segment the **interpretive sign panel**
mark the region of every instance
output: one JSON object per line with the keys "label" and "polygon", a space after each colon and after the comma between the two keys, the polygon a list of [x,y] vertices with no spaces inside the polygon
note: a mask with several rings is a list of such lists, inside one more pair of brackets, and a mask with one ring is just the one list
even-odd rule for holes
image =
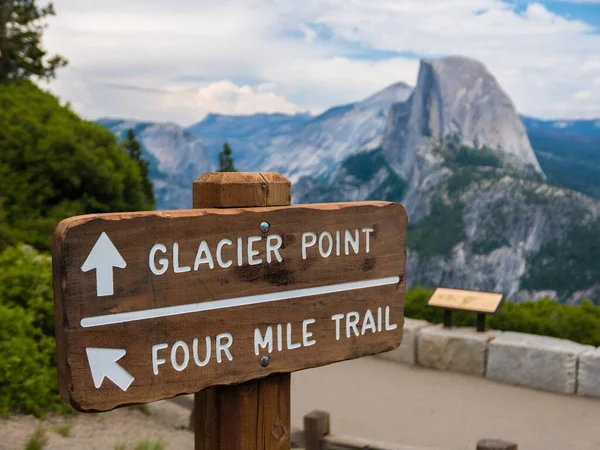
{"label": "interpretive sign panel", "polygon": [[497,311],[504,297],[502,293],[483,292],[445,288],[437,288],[429,300],[427,305],[449,309],[462,310],[493,314]]}
{"label": "interpretive sign panel", "polygon": [[61,397],[80,411],[106,411],[121,405],[154,401],[186,393],[194,393],[209,386],[234,384],[276,373],[291,372],[397,348],[402,338],[405,279],[407,214],[402,204],[383,202],[358,202],[257,208],[207,209],[90,215],[68,218],[59,224],[54,235],[53,260],[57,345]]}

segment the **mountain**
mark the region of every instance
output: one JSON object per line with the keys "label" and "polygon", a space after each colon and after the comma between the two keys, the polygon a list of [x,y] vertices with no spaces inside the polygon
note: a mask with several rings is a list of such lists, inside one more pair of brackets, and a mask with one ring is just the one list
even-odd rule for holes
{"label": "mountain", "polygon": [[143,155],[150,163],[150,178],[154,186],[157,209],[183,209],[192,207],[191,188],[193,181],[203,173],[214,170],[214,166],[210,161],[206,148],[202,141],[180,126],[172,123],[157,123],[105,118],[97,121],[102,125],[120,138],[124,138],[128,129],[133,129],[142,146]]}
{"label": "mountain", "polygon": [[550,182],[583,192],[589,195],[600,198],[600,120],[541,120],[524,116],[521,116],[534,150],[539,161]]}
{"label": "mountain", "polygon": [[[138,132],[157,172],[153,182],[163,189],[162,204],[179,208],[191,182],[217,155],[226,139],[232,146],[237,168],[246,171],[277,170],[293,181],[293,202],[301,203],[372,199],[402,201],[409,212],[407,283],[505,292],[513,301],[547,296],[575,304],[587,296],[600,304],[600,200],[592,197],[598,194],[598,121],[543,121],[518,115],[510,98],[483,64],[468,58],[451,57],[421,62],[417,84],[414,89],[404,84],[395,84],[360,102],[333,108],[318,116],[273,114],[242,116],[211,115],[185,131],[173,125],[134,124],[141,127],[156,125],[155,132],[145,137],[143,128]],[[176,127],[177,131],[189,145],[174,144],[167,127]],[[179,184],[179,170],[185,172],[186,162],[193,164],[187,183]],[[160,155],[180,162],[171,166],[158,165]],[[131,125],[107,123],[118,134]],[[168,183],[172,183],[175,195],[168,197]],[[164,132],[171,137],[161,140],[158,135]],[[189,152],[190,145],[198,147],[198,152]],[[208,142],[209,156],[201,141]]]}
{"label": "mountain", "polygon": [[524,127],[511,102],[493,77],[481,63],[464,58],[452,57],[434,61],[422,61],[416,87],[408,100],[392,105],[381,147],[355,154],[341,162],[328,181],[306,176],[295,185],[294,198],[296,202],[378,199],[403,201],[409,213],[407,281],[412,284],[466,288],[504,292],[513,299],[536,298],[544,295],[575,303],[587,296],[600,300],[600,202],[583,194],[548,184],[529,142]]}
{"label": "mountain", "polygon": [[412,91],[411,87],[403,83],[396,83],[360,102],[332,108],[308,122],[298,133],[283,137],[271,143],[266,149],[266,157],[260,166],[261,170],[282,172],[294,183],[303,176],[322,178],[328,177],[344,159],[366,147],[375,147],[379,144],[386,125],[387,117],[391,105],[397,102],[406,100]]}
{"label": "mountain", "polygon": [[271,144],[279,138],[294,135],[299,132],[306,123],[312,119],[311,115],[306,113],[291,115],[278,113],[272,114],[259,113],[252,115],[236,115],[230,116],[218,114],[208,114],[202,121],[187,128],[188,132],[202,140],[206,147],[212,163],[218,166],[218,154],[222,151],[223,143],[228,142],[233,149],[236,165],[241,170],[249,170],[250,167],[255,168],[260,165],[265,156],[263,149]]}
{"label": "mountain", "polygon": [[450,135],[459,136],[462,142],[473,147],[490,147],[503,156],[506,163],[523,169],[541,173],[541,169],[534,154],[523,126],[510,99],[484,65],[477,61],[461,57],[448,57],[437,60],[425,60],[421,61],[417,85],[408,102],[394,105],[391,111],[382,147],[389,162],[407,178],[411,176],[417,156],[418,149],[429,139],[439,141]]}
{"label": "mountain", "polygon": [[203,121],[188,128],[187,130],[207,142],[214,159],[226,139],[230,144],[239,170],[257,170],[284,172],[290,180],[295,181],[304,175],[326,177],[345,158],[366,146],[377,146],[384,130],[389,109],[396,102],[406,100],[413,89],[404,83],[396,83],[365,99],[355,103],[334,107],[315,117],[305,114],[290,115],[278,114],[257,114],[250,116],[232,116],[208,115]]}

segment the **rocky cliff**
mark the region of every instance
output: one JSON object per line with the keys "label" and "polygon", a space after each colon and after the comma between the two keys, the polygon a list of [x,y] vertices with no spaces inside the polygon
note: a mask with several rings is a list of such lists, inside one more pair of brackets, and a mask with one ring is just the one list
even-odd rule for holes
{"label": "rocky cliff", "polygon": [[407,279],[410,284],[467,288],[505,292],[514,300],[548,296],[577,304],[585,296],[600,299],[600,245],[594,245],[600,234],[600,201],[576,192],[548,184],[533,152],[522,123],[509,99],[483,65],[470,59],[454,57],[422,62],[417,85],[409,99],[391,106],[381,147],[352,155],[343,161],[329,178],[305,177],[295,185],[294,198],[295,202],[383,199],[403,202],[409,212],[408,256]]}
{"label": "rocky cliff", "polygon": [[386,125],[388,113],[392,104],[406,100],[412,91],[411,87],[403,83],[397,83],[359,102],[330,109],[306,124],[299,132],[277,140],[266,148],[264,161],[260,164],[261,170],[276,171],[283,173],[294,183],[304,176],[323,178],[333,173],[344,159],[366,147],[376,147],[380,142]]}
{"label": "rocky cliff", "polygon": [[500,163],[478,161],[476,156],[467,164],[457,162],[445,144],[435,148],[441,155],[439,160],[427,166],[426,174],[420,186],[407,191],[407,200],[415,211],[409,236],[408,278],[414,284],[482,289],[502,292],[517,300],[546,296],[576,303],[586,296],[597,297],[600,293],[600,264],[594,260],[600,256],[600,247],[593,244],[600,232],[600,202],[577,192],[550,185],[537,177],[524,177],[519,173],[503,168]]}
{"label": "rocky cliff", "polygon": [[406,179],[410,178],[416,161],[416,152],[419,147],[427,144],[427,140],[441,141],[448,136],[458,136],[463,144],[477,148],[488,147],[503,155],[506,163],[525,171],[542,172],[529,141],[524,127],[510,99],[484,65],[477,61],[461,57],[448,57],[442,59],[421,61],[417,84],[407,102],[394,105],[389,115],[382,146],[387,159]]}
{"label": "rocky cliff", "polygon": [[199,176],[206,172],[214,170],[214,166],[210,161],[207,151],[202,141],[178,125],[170,123],[159,123],[141,122],[116,119],[102,119],[98,121],[121,139],[124,138],[128,129],[133,129],[142,146],[143,155],[150,163],[150,178],[154,186],[157,209],[180,209],[192,207],[191,188],[193,181]]}

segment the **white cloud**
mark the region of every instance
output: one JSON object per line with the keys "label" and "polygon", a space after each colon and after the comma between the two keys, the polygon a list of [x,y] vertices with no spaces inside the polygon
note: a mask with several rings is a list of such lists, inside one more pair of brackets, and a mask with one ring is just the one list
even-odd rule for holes
{"label": "white cloud", "polygon": [[298,107],[273,91],[275,85],[259,85],[256,89],[247,85],[239,86],[227,79],[210,84],[195,91],[180,88],[176,86],[168,89],[166,96],[166,107],[173,111],[180,109],[196,114],[217,111],[222,113],[240,115],[261,112],[282,112],[291,114],[301,111]]}
{"label": "white cloud", "polygon": [[228,80],[222,80],[207,84],[199,88],[191,88],[178,85],[167,86],[161,90],[141,88],[134,86],[105,83],[86,83],[71,72],[56,81],[54,88],[59,91],[68,91],[73,98],[78,98],[71,105],[77,110],[84,109],[90,117],[112,117],[119,116],[141,120],[175,122],[185,125],[189,125],[201,119],[209,112],[240,115],[262,112],[282,112],[291,114],[305,111],[275,92],[276,85],[267,83],[253,87],[246,85],[238,85]]}
{"label": "white cloud", "polygon": [[574,91],[591,87],[600,59],[600,36],[592,33],[593,27],[580,21],[566,19],[551,13],[540,3],[531,3],[522,14],[516,13],[512,6],[497,0],[462,0],[450,2],[443,0],[414,1],[360,0],[353,2],[354,8],[337,8],[334,1],[325,2],[329,7],[323,8],[323,2],[314,0],[311,20],[334,29],[335,34],[349,40],[379,49],[428,55],[463,54],[483,61],[513,98],[521,112],[542,116],[580,116],[583,107],[586,114],[600,115],[600,100],[597,92],[589,96],[585,105],[568,103]]}
{"label": "white cloud", "polygon": [[574,93],[572,97],[575,100],[585,100],[591,97],[592,96],[592,92],[589,90],[582,90]]}
{"label": "white cloud", "polygon": [[[180,0],[175,3],[164,0],[106,0],[102,2],[75,0],[54,0],[58,15],[51,23],[46,40],[50,49],[61,53],[71,60],[71,68],[62,71],[52,88],[90,118],[105,115],[139,117],[188,123],[198,120],[208,111],[227,113],[236,112],[318,110],[331,106],[358,100],[396,81],[415,82],[419,61],[401,55],[407,53],[428,56],[461,54],[482,60],[512,97],[521,112],[544,117],[588,115],[600,115],[600,95],[597,82],[600,57],[600,38],[589,24],[557,16],[538,3],[530,3],[524,12],[518,14],[512,6],[499,0],[310,0],[295,3],[288,0]],[[357,51],[367,55],[376,51],[400,52],[387,59],[360,59],[350,56]],[[590,91],[584,99],[577,92]]]}

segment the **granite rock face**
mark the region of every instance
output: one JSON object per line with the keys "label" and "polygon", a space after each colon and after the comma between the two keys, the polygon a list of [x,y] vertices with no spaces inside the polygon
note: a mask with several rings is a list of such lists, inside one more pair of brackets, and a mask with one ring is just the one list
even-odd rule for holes
{"label": "granite rock face", "polygon": [[514,384],[521,385],[543,390],[574,395],[577,383],[577,369],[578,359],[581,354],[594,348],[562,339],[511,332],[505,332],[489,344],[487,377],[494,380]]}
{"label": "granite rock face", "polygon": [[[466,178],[455,174],[443,175],[443,171],[432,172],[430,183],[422,183],[404,203],[409,213],[410,223],[418,229],[420,218],[425,224],[430,218],[430,204],[436,198],[454,198],[444,206],[461,214],[455,221],[456,227],[460,231],[452,248],[442,254],[430,255],[417,251],[409,251],[407,263],[407,279],[417,285],[442,286],[502,292],[513,300],[534,299],[546,296],[577,304],[583,298],[594,298],[600,295],[600,284],[590,277],[592,286],[583,295],[563,284],[561,294],[543,288],[549,286],[541,278],[558,263],[552,250],[559,246],[566,250],[570,248],[571,234],[574,230],[592,228],[600,219],[600,202],[585,195],[533,180],[521,179],[509,174],[486,178],[482,168],[477,179],[453,193],[448,186]],[[434,182],[433,174],[441,175]],[[573,274],[578,272],[567,267]],[[430,189],[438,189],[434,194]]]}
{"label": "granite rock face", "polygon": [[417,350],[419,334],[423,329],[432,325],[428,321],[405,318],[402,343],[399,347],[391,351],[376,355],[380,358],[413,365],[417,363]]}
{"label": "granite rock face", "polygon": [[403,83],[397,83],[359,102],[332,108],[308,122],[295,134],[272,141],[263,151],[266,156],[260,166],[261,171],[279,171],[294,183],[304,176],[308,176],[320,179],[326,179],[337,169],[344,159],[366,148],[374,148],[378,146],[386,126],[389,109],[394,103],[405,101],[412,91],[411,87]]}
{"label": "granite rock face", "polygon": [[[520,119],[511,102],[493,77],[482,64],[467,58],[452,57],[422,62],[418,83],[409,100],[391,106],[382,148],[357,153],[347,158],[327,181],[306,176],[294,185],[294,203],[376,199],[402,202],[406,207],[414,233],[436,237],[413,242],[408,251],[407,278],[412,285],[441,286],[503,292],[512,300],[537,299],[547,296],[569,303],[579,303],[584,298],[594,298],[600,295],[600,285],[591,274],[584,277],[588,281],[557,285],[547,273],[561,263],[557,255],[568,254],[573,242],[598,224],[600,219],[600,201],[583,194],[547,184],[537,162]],[[472,163],[458,164],[452,159],[448,145],[438,143],[444,136],[455,136],[475,154],[485,145],[497,159],[491,165]],[[566,264],[573,280],[589,267],[575,267],[577,258]]]}
{"label": "granite rock face", "polygon": [[580,354],[579,357],[579,362],[577,386],[577,394],[587,396],[600,397],[600,348],[595,349],[591,349]]}
{"label": "granite rock face", "polygon": [[424,145],[427,138],[439,141],[450,135],[458,135],[463,143],[477,148],[488,147],[503,155],[510,164],[517,167],[542,173],[522,123],[511,100],[482,63],[466,57],[448,57],[443,59],[421,61],[417,85],[406,104],[396,104],[391,110],[383,142],[383,148],[390,163],[409,179],[417,161],[416,154],[418,147]]}
{"label": "granite rock face", "polygon": [[418,347],[418,363],[423,366],[434,369],[451,371],[481,376],[485,376],[486,371],[487,351],[489,342],[502,334],[502,332],[496,331],[477,332],[474,328],[445,328],[441,325],[425,328],[419,332]]}

